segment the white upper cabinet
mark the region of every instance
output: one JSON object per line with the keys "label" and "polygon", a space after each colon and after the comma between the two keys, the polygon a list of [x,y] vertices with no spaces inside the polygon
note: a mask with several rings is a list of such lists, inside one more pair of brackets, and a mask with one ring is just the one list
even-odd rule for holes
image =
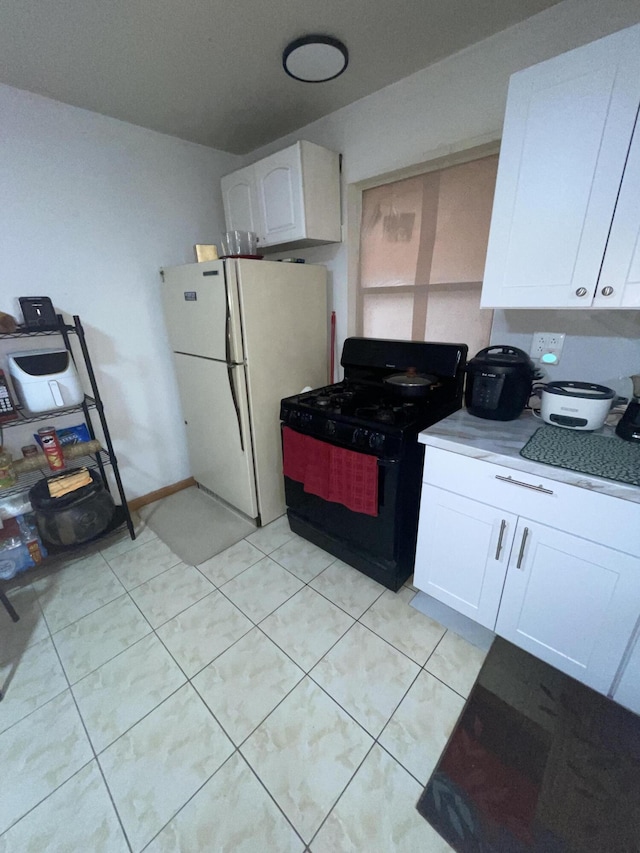
{"label": "white upper cabinet", "polygon": [[266,246],[292,241],[307,235],[303,194],[303,181],[300,145],[276,153],[255,164],[255,183],[262,226],[261,241]]}
{"label": "white upper cabinet", "polygon": [[640,255],[636,247],[640,230],[640,209],[637,204],[640,181],[640,130],[633,136],[640,102],[640,24],[511,76],[482,294],[482,307],[547,308],[640,308]]}
{"label": "white upper cabinet", "polygon": [[251,231],[260,234],[260,224],[254,174],[254,166],[249,166],[223,178],[221,182],[226,226],[227,230]]}
{"label": "white upper cabinet", "polygon": [[258,234],[258,246],[260,250],[272,247],[282,249],[316,245],[341,241],[339,154],[303,140],[299,142],[260,161],[223,178],[221,182],[226,224],[229,230],[250,230]]}
{"label": "white upper cabinet", "polygon": [[640,308],[640,203],[640,119],[636,126],[615,212],[595,298],[593,303],[594,307],[617,307]]}

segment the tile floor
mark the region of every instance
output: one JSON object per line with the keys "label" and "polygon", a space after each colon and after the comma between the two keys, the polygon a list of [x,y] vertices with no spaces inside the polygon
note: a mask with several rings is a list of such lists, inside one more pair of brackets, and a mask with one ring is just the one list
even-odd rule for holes
{"label": "tile floor", "polygon": [[0,612],[0,683],[10,681],[0,706],[0,852],[153,851],[260,853],[366,851],[370,853],[439,853],[450,849],[413,808],[456,721],[483,660],[483,653],[409,606],[414,591],[408,585],[396,595],[292,533],[284,516],[197,567],[184,565],[161,539],[143,526],[134,542],[122,534],[101,543],[103,547],[25,578],[9,595],[23,618],[15,626]]}

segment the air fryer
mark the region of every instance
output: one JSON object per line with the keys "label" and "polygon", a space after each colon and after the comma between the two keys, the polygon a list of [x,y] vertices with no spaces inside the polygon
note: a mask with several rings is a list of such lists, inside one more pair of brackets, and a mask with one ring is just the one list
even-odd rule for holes
{"label": "air fryer", "polygon": [[7,354],[8,367],[17,396],[24,407],[33,413],[52,411],[79,405],[85,397],[71,354],[63,346],[55,349],[26,350]]}
{"label": "air fryer", "polygon": [[521,414],[525,407],[531,394],[534,367],[528,355],[518,348],[509,346],[493,346],[482,349],[468,362],[465,395],[465,405],[470,414],[482,418],[502,421],[513,420]]}

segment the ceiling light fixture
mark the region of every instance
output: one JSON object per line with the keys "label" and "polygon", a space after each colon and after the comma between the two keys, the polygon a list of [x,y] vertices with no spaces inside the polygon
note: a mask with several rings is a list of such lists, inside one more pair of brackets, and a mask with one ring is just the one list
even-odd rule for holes
{"label": "ceiling light fixture", "polygon": [[329,81],[339,76],[346,70],[348,63],[348,50],[342,42],[332,37],[320,35],[312,35],[299,38],[288,44],[283,53],[282,61],[285,72],[290,76],[298,81],[314,83]]}

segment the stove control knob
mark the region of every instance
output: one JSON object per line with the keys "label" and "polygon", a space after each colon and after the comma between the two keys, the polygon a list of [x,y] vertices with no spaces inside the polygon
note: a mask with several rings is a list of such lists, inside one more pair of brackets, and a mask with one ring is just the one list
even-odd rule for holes
{"label": "stove control knob", "polygon": [[335,435],[337,427],[336,422],[332,420],[327,420],[325,424],[325,432],[329,435]]}
{"label": "stove control knob", "polygon": [[385,438],[383,433],[372,433],[369,438],[369,446],[373,449],[379,449],[383,446]]}
{"label": "stove control knob", "polygon": [[352,443],[357,445],[361,445],[366,443],[368,432],[361,428],[355,428],[352,439]]}

